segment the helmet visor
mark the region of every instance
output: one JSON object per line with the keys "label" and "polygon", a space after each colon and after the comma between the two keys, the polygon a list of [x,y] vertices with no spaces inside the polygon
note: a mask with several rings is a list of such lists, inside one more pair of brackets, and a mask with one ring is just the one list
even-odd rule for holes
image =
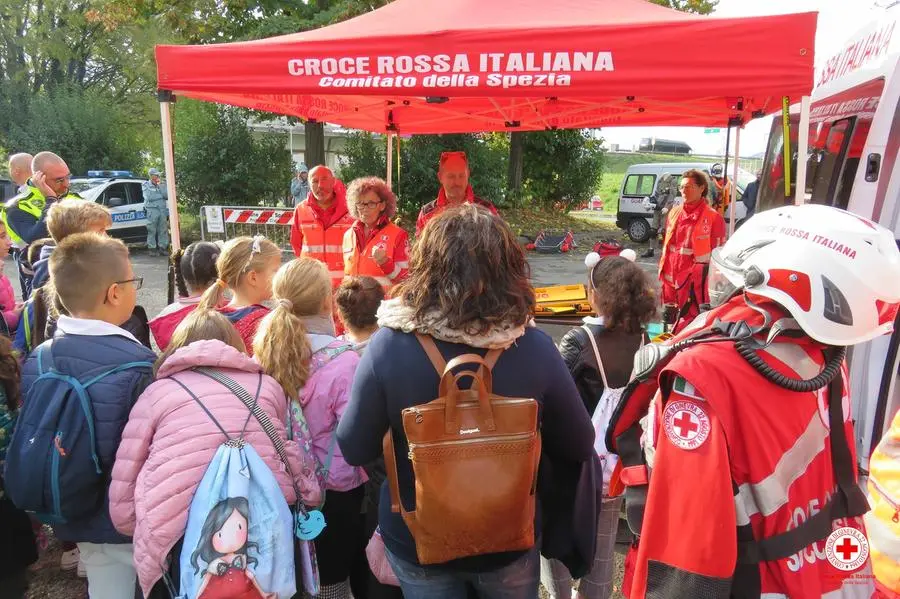
{"label": "helmet visor", "polygon": [[726,302],[738,292],[743,286],[744,275],[743,270],[727,263],[722,256],[721,248],[717,248],[712,251],[707,280],[707,288],[711,306],[716,307]]}

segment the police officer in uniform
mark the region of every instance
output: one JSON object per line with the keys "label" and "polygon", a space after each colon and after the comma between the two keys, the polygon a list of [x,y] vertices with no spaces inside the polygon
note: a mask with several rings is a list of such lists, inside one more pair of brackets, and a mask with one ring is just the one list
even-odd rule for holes
{"label": "police officer in uniform", "polygon": [[161,182],[159,170],[152,168],[148,170],[149,180],[142,183],[142,190],[148,231],[147,246],[151,256],[166,254],[169,242],[168,233],[168,195],[166,185]]}
{"label": "police officer in uniform", "polygon": [[70,171],[64,160],[53,152],[39,152],[32,161],[32,175],[26,183],[24,191],[8,201],[2,214],[2,219],[14,248],[13,252],[18,267],[20,284],[24,299],[30,296],[33,272],[27,258],[28,246],[35,241],[49,236],[45,221],[47,212],[52,204],[61,199],[82,199],[78,195],[69,191]]}

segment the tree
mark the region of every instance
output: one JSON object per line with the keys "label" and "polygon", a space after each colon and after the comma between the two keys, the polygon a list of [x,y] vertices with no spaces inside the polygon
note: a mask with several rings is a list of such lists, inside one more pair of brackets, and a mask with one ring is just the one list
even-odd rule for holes
{"label": "tree", "polygon": [[12,123],[7,136],[9,147],[17,151],[35,153],[45,150],[51,150],[63,157],[73,173],[83,174],[90,169],[117,169],[136,170],[142,166],[141,144],[134,128],[128,126],[124,109],[98,90],[84,89],[71,85],[39,93],[28,103],[24,113]]}
{"label": "tree", "polygon": [[523,186],[523,195],[542,208],[563,208],[567,211],[584,202],[590,197],[600,180],[604,158],[600,140],[593,138],[588,130],[561,130],[528,133],[523,140],[524,170],[526,176]]}
{"label": "tree", "polygon": [[158,31],[139,22],[131,22],[112,29],[96,18],[104,0],[21,0],[17,2],[5,2],[0,9],[0,143],[8,135],[14,122],[22,119],[32,98],[59,88],[78,88],[102,94],[121,107],[134,127],[146,127],[152,106],[151,92],[155,86],[155,64],[153,60],[153,45],[159,38]]}
{"label": "tree", "polygon": [[523,180],[524,156],[524,146],[525,132],[510,132],[510,145],[508,165],[508,170],[507,187],[508,197],[515,206],[521,197]]}
{"label": "tree", "polygon": [[400,211],[407,215],[415,215],[423,204],[436,199],[440,186],[437,176],[440,154],[445,151],[466,151],[470,172],[470,182],[476,194],[495,203],[501,203],[505,183],[507,147],[505,141],[506,136],[501,133],[499,141],[496,135],[450,134],[446,135],[428,135],[414,136],[401,145],[401,162],[398,199]]}
{"label": "tree", "polygon": [[386,139],[382,136],[376,136],[367,132],[357,132],[349,135],[344,150],[344,156],[338,175],[346,184],[356,178],[368,176],[376,176],[383,177],[386,172]]}
{"label": "tree", "polygon": [[176,129],[177,142],[175,148],[177,166],[177,182],[188,205],[194,209],[206,204],[233,205],[273,205],[287,195],[289,182],[284,177],[291,169],[291,158],[286,146],[286,134],[276,133],[253,134],[248,127],[249,111],[188,100],[180,101]]}
{"label": "tree", "polygon": [[717,5],[719,0],[649,0],[658,5],[664,6],[684,12],[689,12],[698,14],[707,15],[714,11]]}

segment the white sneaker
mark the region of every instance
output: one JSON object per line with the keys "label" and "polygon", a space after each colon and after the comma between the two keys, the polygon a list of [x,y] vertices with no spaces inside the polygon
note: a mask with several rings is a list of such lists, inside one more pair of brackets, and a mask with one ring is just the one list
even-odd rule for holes
{"label": "white sneaker", "polygon": [[86,578],[86,570],[84,565],[82,561],[79,559],[77,566],[77,576],[80,578]]}
{"label": "white sneaker", "polygon": [[80,563],[80,553],[77,547],[69,551],[64,551],[61,556],[60,565],[61,570],[66,571],[71,571],[76,569]]}

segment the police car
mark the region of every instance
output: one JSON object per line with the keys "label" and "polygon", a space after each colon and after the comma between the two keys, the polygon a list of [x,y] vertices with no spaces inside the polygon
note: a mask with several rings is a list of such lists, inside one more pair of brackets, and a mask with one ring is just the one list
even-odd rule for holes
{"label": "police car", "polygon": [[100,203],[109,209],[113,223],[109,232],[111,236],[118,238],[127,243],[145,243],[147,239],[147,221],[143,203],[142,185],[147,179],[135,178],[130,171],[96,171],[87,171],[87,176],[82,178],[73,178],[70,182],[70,190],[80,195],[83,199]]}

